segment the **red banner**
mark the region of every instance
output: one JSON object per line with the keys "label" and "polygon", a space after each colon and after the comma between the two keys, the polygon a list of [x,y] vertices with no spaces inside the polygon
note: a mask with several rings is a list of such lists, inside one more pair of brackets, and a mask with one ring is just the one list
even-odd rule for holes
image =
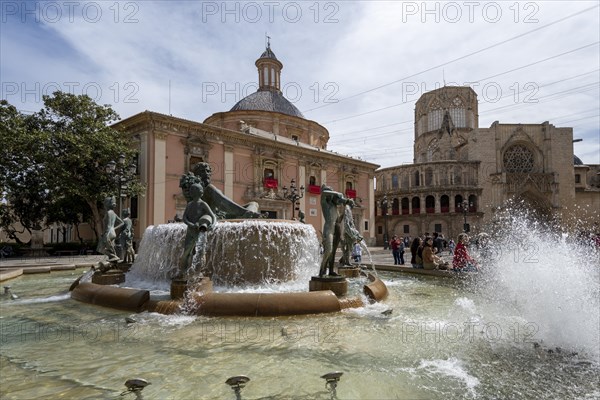
{"label": "red banner", "polygon": [[270,189],[274,189],[278,188],[278,183],[277,179],[269,178],[265,178],[264,181],[264,187]]}
{"label": "red banner", "polygon": [[308,192],[312,194],[320,194],[321,192],[321,187],[317,185],[308,185]]}

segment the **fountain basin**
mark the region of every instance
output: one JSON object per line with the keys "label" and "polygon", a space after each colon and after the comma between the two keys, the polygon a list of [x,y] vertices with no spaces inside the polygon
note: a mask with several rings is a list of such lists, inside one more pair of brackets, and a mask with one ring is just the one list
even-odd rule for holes
{"label": "fountain basin", "polygon": [[[346,308],[363,307],[363,302],[359,297],[353,298],[348,297],[340,300],[332,290],[323,290],[307,292],[271,293],[221,293],[212,291],[212,283],[205,278],[202,282],[201,287],[189,291],[183,301],[173,300],[151,300],[148,290],[115,287],[86,282],[77,284],[71,293],[71,298],[82,302],[124,310],[139,312],[144,311],[150,311],[166,314],[176,314],[185,310],[186,313],[207,316],[245,316],[256,317],[300,315],[338,312]],[[370,283],[364,286],[364,293],[374,300],[379,301],[387,296],[387,289],[385,285],[379,278],[369,274]]]}
{"label": "fountain basin", "polygon": [[123,288],[103,285],[85,282],[77,285],[71,292],[71,298],[83,302],[103,306],[129,311],[139,312],[143,311],[147,308],[147,304],[150,299],[150,295],[148,290],[144,290],[128,288]]}

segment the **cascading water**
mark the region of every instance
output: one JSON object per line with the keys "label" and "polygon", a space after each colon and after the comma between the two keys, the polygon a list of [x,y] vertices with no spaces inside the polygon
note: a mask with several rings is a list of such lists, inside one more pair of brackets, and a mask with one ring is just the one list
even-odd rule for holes
{"label": "cascading water", "polygon": [[[230,220],[220,222],[206,234],[206,244],[201,240],[200,248],[205,246],[206,250],[205,260],[195,256],[192,267],[195,271],[209,275],[216,285],[226,286],[251,284],[264,285],[287,283],[299,282],[304,288],[311,275],[317,274],[320,256],[317,236],[312,226],[295,222],[272,220]],[[140,244],[139,254],[129,274],[133,280],[149,281],[165,288],[178,263],[183,250],[183,242],[187,226],[183,224],[168,224],[148,227]]]}
{"label": "cascading water", "polygon": [[483,257],[483,271],[477,278],[479,287],[486,296],[491,296],[509,313],[516,313],[528,322],[526,336],[541,340],[544,347],[567,349],[580,352],[597,359],[600,355],[600,252],[590,241],[582,243],[570,240],[568,235],[562,233],[554,226],[545,226],[514,208],[509,208],[497,219],[488,248],[480,250]]}
{"label": "cascading water", "polygon": [[149,226],[146,230],[140,243],[137,257],[128,275],[128,280],[133,281],[143,281],[150,282],[160,287],[168,288],[168,280],[172,270],[178,266],[180,258],[183,252],[184,239],[187,228],[185,224],[162,224],[164,225]]}

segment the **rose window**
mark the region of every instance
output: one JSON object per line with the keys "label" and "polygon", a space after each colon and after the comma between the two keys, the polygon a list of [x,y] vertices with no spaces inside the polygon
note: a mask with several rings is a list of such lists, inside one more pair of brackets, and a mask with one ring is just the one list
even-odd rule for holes
{"label": "rose window", "polygon": [[511,173],[527,173],[532,171],[534,166],[534,156],[532,152],[527,147],[520,145],[511,146],[505,153],[503,161],[506,172]]}

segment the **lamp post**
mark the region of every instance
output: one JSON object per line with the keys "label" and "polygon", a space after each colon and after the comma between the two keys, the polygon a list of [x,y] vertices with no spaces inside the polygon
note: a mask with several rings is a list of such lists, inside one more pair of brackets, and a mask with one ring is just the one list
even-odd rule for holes
{"label": "lamp post", "polygon": [[114,182],[117,187],[117,194],[119,199],[117,203],[118,209],[118,213],[117,215],[121,216],[122,206],[122,189],[126,188],[125,184],[130,181],[133,176],[137,171],[137,167],[135,163],[129,165],[125,165],[126,160],[126,156],[123,154],[121,154],[117,161],[112,160],[106,164],[106,172],[113,174],[112,178]]}
{"label": "lamp post", "polygon": [[303,185],[298,189],[296,186],[296,182],[293,178],[290,183],[290,187],[284,186],[283,189],[284,194],[284,198],[292,202],[292,220],[295,216],[295,209],[296,203],[299,199],[303,198],[305,189]]}
{"label": "lamp post", "polygon": [[383,241],[384,241],[383,245],[384,250],[387,250],[389,246],[388,225],[388,202],[387,195],[384,195],[381,201],[381,205],[383,214],[384,216],[384,230]]}
{"label": "lamp post", "polygon": [[461,204],[462,212],[463,210],[464,220],[463,231],[466,233],[470,231],[470,228],[468,224],[467,223],[467,215],[468,209],[471,204],[466,200],[463,200]]}

